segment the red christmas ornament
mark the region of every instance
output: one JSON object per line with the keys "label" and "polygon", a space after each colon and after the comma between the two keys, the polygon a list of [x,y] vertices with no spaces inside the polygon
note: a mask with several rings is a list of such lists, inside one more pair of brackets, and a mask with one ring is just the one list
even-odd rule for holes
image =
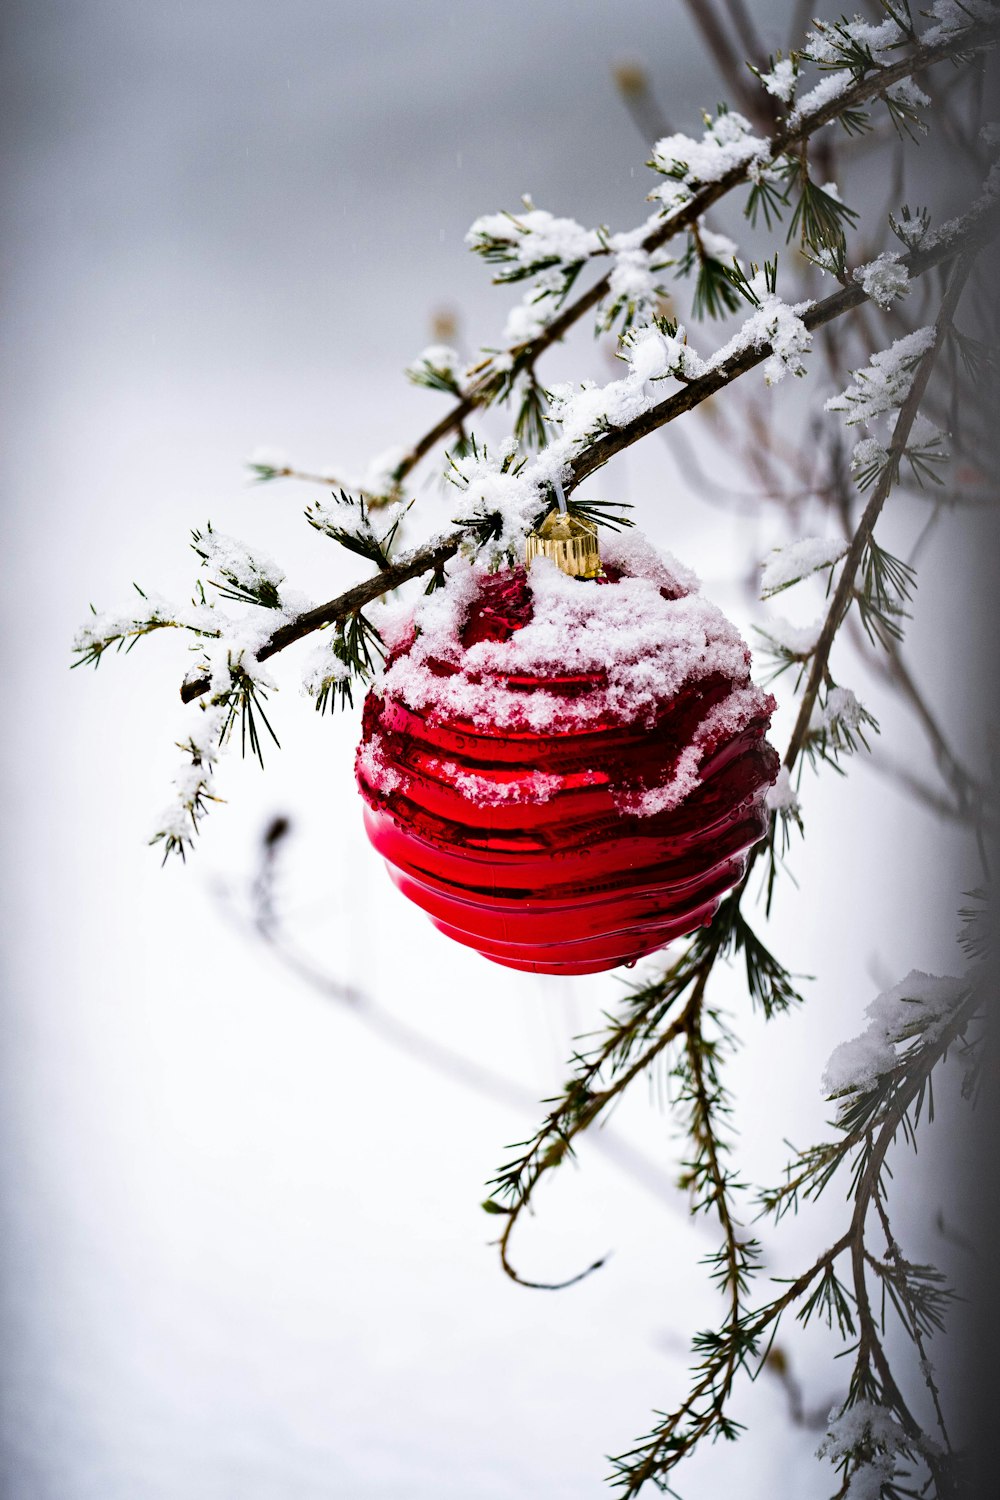
{"label": "red christmas ornament", "polygon": [[494,574],[460,563],[445,588],[430,596],[392,639],[382,685],[367,696],[356,768],[368,834],[401,891],[427,912],[439,930],[501,964],[535,973],[596,973],[636,959],[710,921],[722,897],[743,874],[748,850],[766,833],[765,792],[777,774],[778,756],[764,738],[775,701],[749,682],[750,651],[719,610],[699,597],[693,579],[633,535],[607,544],[602,579],[570,578],[547,559]]}

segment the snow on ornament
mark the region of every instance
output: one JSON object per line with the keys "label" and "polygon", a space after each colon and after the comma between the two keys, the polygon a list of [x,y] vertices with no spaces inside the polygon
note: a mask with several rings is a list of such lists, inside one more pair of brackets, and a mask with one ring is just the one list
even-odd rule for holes
{"label": "snow on ornament", "polygon": [[556,511],[528,542],[528,564],[495,572],[461,558],[452,563],[446,585],[382,626],[388,653],[382,677],[366,698],[356,769],[368,834],[401,891],[423,909],[442,932],[507,967],[541,973],[584,974],[630,963],[710,921],[722,897],[741,878],[749,850],[767,831],[766,793],[778,773],[778,757],[765,738],[775,700],[750,682],[748,647],[719,609],[699,596],[695,577],[633,533],[610,539],[599,559],[593,527]]}

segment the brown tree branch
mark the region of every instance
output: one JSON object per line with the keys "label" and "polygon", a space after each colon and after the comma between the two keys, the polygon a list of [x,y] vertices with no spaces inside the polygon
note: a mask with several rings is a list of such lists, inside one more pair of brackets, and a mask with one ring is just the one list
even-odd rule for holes
{"label": "brown tree branch", "polygon": [[[256,657],[264,661],[317,629],[343,620],[392,589],[443,564],[457,551],[467,532],[461,528],[435,538],[366,581],[278,628]],[[595,440],[571,465],[572,477],[565,487],[567,494],[617,453],[695,407],[769,357],[769,351],[750,348],[682,388],[629,423]],[[961,221],[955,231],[926,251],[916,250],[903,260],[914,277],[963,253],[970,256],[1000,230],[1000,209],[982,213],[974,222]],[[810,309],[802,320],[810,329],[822,326],[867,301],[867,295],[859,283],[852,283]],[[209,679],[204,676],[186,679],[181,688],[182,701],[190,703],[208,691]],[[884,495],[872,517],[872,526],[884,500]]]}
{"label": "brown tree branch", "polygon": [[[952,271],[937,320],[933,342],[922,357],[895,425],[886,463],[851,541],[837,586],[814,652],[810,672],[793,733],[784,758],[784,764],[790,771],[805,745],[814,707],[826,673],[833,642],[854,596],[855,581],[876,522],[896,479],[899,465],[937,356],[951,322],[978,248],[967,246]],[[995,213],[986,217],[995,224]]]}
{"label": "brown tree branch", "polygon": [[[322,627],[342,621],[379,597],[413,578],[439,567],[454,555],[465,535],[464,530],[457,530],[434,538],[423,547],[412,552],[336,598],[300,615],[277,629],[257,654],[257,660],[262,661],[276,654],[295,642]],[[180,690],[182,701],[189,704],[209,690],[210,682],[205,675],[185,680]]]}
{"label": "brown tree branch", "polygon": [[[832,121],[846,109],[856,108],[884,94],[892,84],[951,56],[976,51],[993,44],[1000,29],[994,24],[974,24],[963,32],[932,45],[918,44],[902,59],[861,80],[795,125],[787,124],[770,139],[767,161],[772,163]],[[749,165],[732,168],[715,182],[702,185],[688,202],[669,214],[641,243],[647,253],[657,249],[694,224],[715,203],[749,178]],[[558,315],[533,341],[510,351],[529,370],[549,347],[562,339],[572,326],[606,296],[611,282],[608,272]],[[478,407],[488,402],[494,386],[488,375],[479,380],[407,453],[395,471],[400,483],[435,444],[459,426]],[[601,249],[594,258],[610,253]]]}
{"label": "brown tree branch", "polygon": [[[640,439],[702,403],[720,390],[770,357],[770,348],[756,349],[749,347],[645,411],[632,421],[599,438],[572,462],[572,480],[565,486],[567,494],[612,457]],[[927,250],[915,250],[902,259],[911,276],[919,276],[936,266],[951,260],[966,249],[977,250],[1000,231],[1000,210],[995,208],[983,214],[967,229],[959,229]],[[860,283],[853,282],[807,310],[801,320],[811,332],[869,301]]]}

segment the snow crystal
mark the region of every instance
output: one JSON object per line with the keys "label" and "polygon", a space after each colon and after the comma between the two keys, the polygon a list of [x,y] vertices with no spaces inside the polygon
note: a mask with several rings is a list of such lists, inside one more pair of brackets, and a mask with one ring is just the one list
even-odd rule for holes
{"label": "snow crystal", "polygon": [[629,356],[630,374],[640,387],[647,381],[659,380],[671,374],[686,380],[697,379],[709,368],[687,341],[685,328],[679,324],[674,335],[653,324],[631,332],[627,337],[624,347]]}
{"label": "snow crystal", "polygon": [[366,616],[373,627],[377,630],[387,652],[391,652],[402,648],[409,640],[412,635],[412,606],[406,599],[393,596],[388,596],[375,601],[364,609]]}
{"label": "snow crystal", "polygon": [[550,301],[547,311],[545,304],[538,301],[534,295],[516,305],[509,311],[501,337],[506,348],[513,349],[532,341],[543,331],[551,315],[556,310]]}
{"label": "snow crystal", "polygon": [[386,795],[403,785],[403,778],[397,769],[386,760],[377,741],[364,742],[358,749],[356,764],[358,770],[372,787]]}
{"label": "snow crystal", "polygon": [[855,472],[867,469],[874,465],[881,468],[888,458],[888,453],[883,444],[873,437],[866,437],[856,443],[852,452],[850,463],[851,470]]}
{"label": "snow crystal", "polygon": [[772,550],[763,565],[761,584],[763,597],[767,598],[788,587],[816,571],[839,561],[847,551],[847,543],[841,539],[805,537]]}
{"label": "snow crystal", "polygon": [[773,812],[798,817],[801,811],[801,801],[791,782],[789,768],[782,766],[779,771],[775,782],[769,789],[765,798],[766,807]]}
{"label": "snow crystal", "polygon": [[777,62],[771,72],[759,75],[760,81],[766,91],[784,103],[790,102],[795,92],[797,77],[795,66],[791,58],[786,58]]}
{"label": "snow crystal", "polygon": [[906,110],[915,112],[930,107],[932,100],[916,83],[913,79],[908,77],[900,80],[887,89],[886,96]]}
{"label": "snow crystal", "polygon": [[242,589],[254,594],[264,583],[277,590],[284,581],[285,575],[273,561],[250,551],[249,547],[239,539],[210,528],[199,536],[196,549],[204,555],[205,567],[225,579],[231,579]]}
{"label": "snow crystal", "polygon": [[452,347],[440,344],[434,344],[423,349],[412,362],[409,370],[421,372],[428,367],[443,372],[457,381],[462,372],[462,362],[459,353]]}
{"label": "snow crystal", "polygon": [[638,530],[633,528],[619,533],[607,532],[601,537],[601,552],[605,563],[631,576],[646,579],[657,587],[675,595],[698,593],[701,584],[696,574],[670,554],[657,548]]}
{"label": "snow crystal", "polygon": [[216,634],[219,622],[215,612],[209,605],[178,606],[158,593],[148,592],[143,597],[136,595],[137,603],[92,613],[75,632],[72,648],[74,652],[88,652],[98,647],[134,636],[153,623],[184,628],[197,633]]}
{"label": "snow crystal", "polygon": [[652,816],[679,806],[696,788],[700,779],[700,767],[707,750],[721,741],[733,738],[747,729],[754,719],[770,713],[773,699],[751,684],[736,688],[706,715],[678,759],[667,781],[658,786],[639,793],[617,793],[614,799],[619,810],[641,816]]}
{"label": "snow crystal", "polygon": [[274,631],[293,620],[296,612],[252,606],[238,618],[228,616],[223,625],[218,639],[203,644],[203,653],[210,685],[206,696],[211,699],[228,693],[233,689],[236,672],[240,673],[256,687],[268,691],[277,688],[274,679],[258,658],[260,652],[269,642]]}
{"label": "snow crystal", "polygon": [[[341,494],[333,494],[328,501],[316,503],[310,508],[310,518],[319,529],[327,529],[360,539],[369,539],[372,543],[385,539],[400,522],[407,508],[403,502],[398,500],[373,512]],[[377,527],[373,523],[377,519]]]}
{"label": "snow crystal", "polygon": [[608,245],[613,254],[643,248],[645,238],[661,229],[661,214],[657,209],[641,224],[628,231],[619,231],[609,237]]}
{"label": "snow crystal", "polygon": [[935,328],[928,325],[894,341],[889,349],[876,353],[868,367],[853,372],[855,380],[843,393],[827,400],[825,410],[845,412],[847,425],[869,422],[900,407],[908,395],[920,357],[934,344]]}
{"label": "snow crystal", "polygon": [[896,298],[906,295],[909,289],[909,273],[901,258],[900,253],[895,251],[884,251],[875,260],[855,269],[853,279],[860,283],[867,296],[882,309],[888,309]]}
{"label": "snow crystal", "polygon": [[335,653],[334,646],[337,636],[331,631],[325,631],[309,655],[302,678],[302,690],[310,696],[317,696],[325,687],[350,679],[352,675],[350,666]]}
{"label": "snow crystal", "polygon": [[944,459],[950,456],[948,445],[948,435],[940,428],[922,413],[918,413],[912,425],[905,449],[909,453],[934,449],[936,458]]}
{"label": "snow crystal", "polygon": [[568,444],[567,457],[572,448],[583,447],[591,437],[605,428],[624,426],[639,416],[656,399],[647,394],[643,388],[645,379],[660,378],[652,373],[653,365],[647,374],[637,374],[634,361],[629,375],[601,386],[590,380],[584,381],[568,400],[562,401],[553,416],[561,425],[563,440]]}
{"label": "snow crystal", "polygon": [[[464,770],[455,762],[434,758],[428,762],[428,769],[445,775],[457,791],[479,806],[517,804],[540,805],[550,800],[565,785],[563,776],[536,771],[527,776],[516,773],[505,781],[498,775],[487,777]],[[596,782],[600,778],[591,772],[591,779]]]}
{"label": "snow crystal", "polygon": [[862,1035],[837,1047],[830,1058],[822,1080],[824,1092],[831,1096],[870,1090],[882,1076],[894,1068],[899,1059],[896,1047],[919,1034],[933,1041],[967,993],[967,982],[957,978],[932,976],[913,969],[898,985],[878,995],[865,1012],[871,1019]]}

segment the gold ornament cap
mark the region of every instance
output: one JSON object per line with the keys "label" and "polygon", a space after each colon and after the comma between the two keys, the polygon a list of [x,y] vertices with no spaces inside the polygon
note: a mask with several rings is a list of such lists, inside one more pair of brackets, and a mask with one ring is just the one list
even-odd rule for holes
{"label": "gold ornament cap", "polygon": [[600,576],[602,568],[595,524],[561,510],[553,510],[536,530],[529,533],[526,540],[526,562],[529,566],[534,558],[540,556],[548,557],[567,575],[584,579],[594,579]]}

